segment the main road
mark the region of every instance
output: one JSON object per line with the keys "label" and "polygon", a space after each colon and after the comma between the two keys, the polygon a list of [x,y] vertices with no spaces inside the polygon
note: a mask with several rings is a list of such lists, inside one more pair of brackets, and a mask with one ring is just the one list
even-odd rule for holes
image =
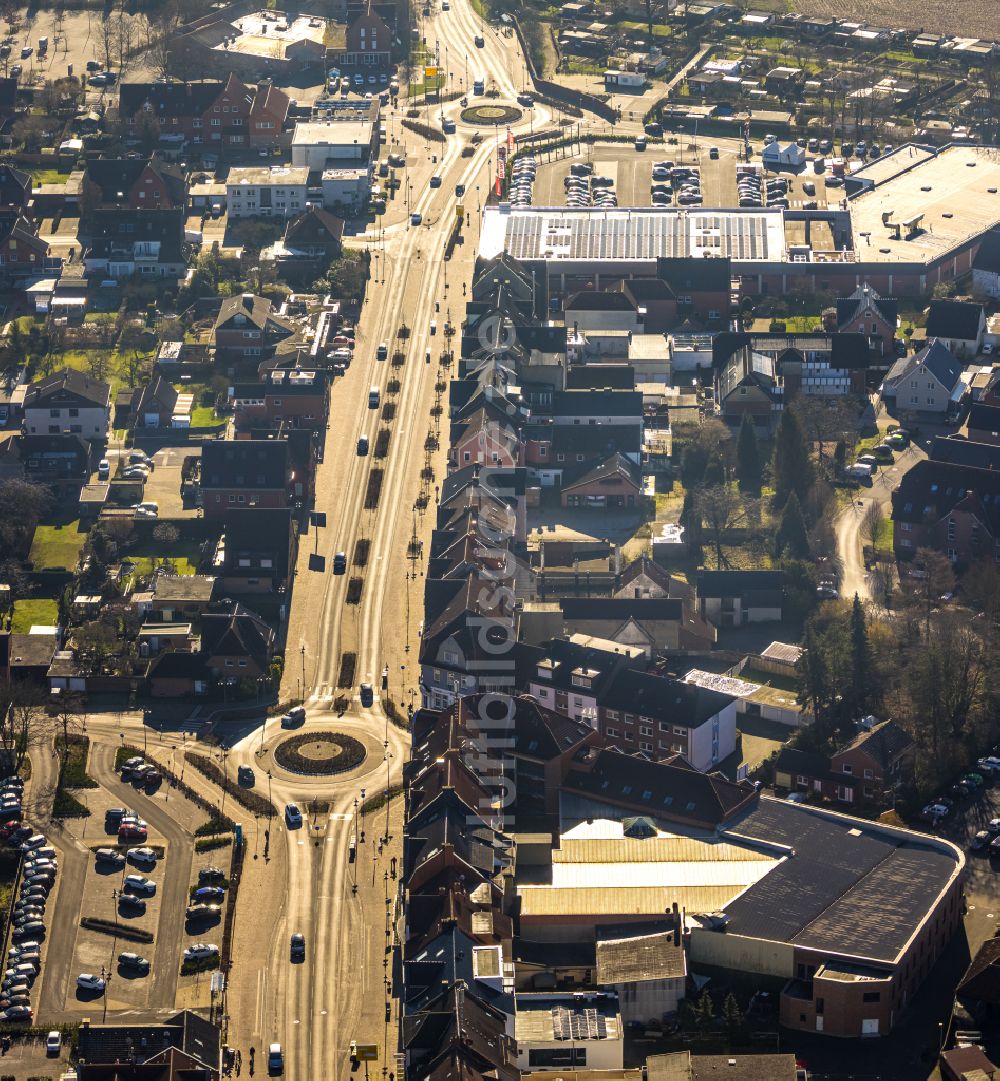
{"label": "main road", "polygon": [[[440,111],[458,122],[457,135],[433,144],[390,119],[390,150],[406,154],[402,185],[384,221],[357,240],[371,249],[374,268],[355,336],[354,361],[333,391],[330,424],[317,486],[316,509],[326,512],[326,526],[302,541],[286,649],[285,695],[306,698],[309,730],[330,728],[360,737],[369,753],[363,767],[344,781],[312,780],[282,772],[272,761],[268,783],[274,804],[323,802],[300,830],[286,830],[276,819],[270,838],[276,868],[284,870],[272,887],[283,892],[275,922],[258,927],[253,958],[237,958],[229,993],[230,1043],[243,1049],[281,1042],[290,1081],[349,1078],[351,1040],[379,1045],[378,1069],[396,1072],[394,1026],[397,1010],[384,982],[385,904],[392,910],[389,866],[402,855],[399,836],[365,838],[365,875],[371,848],[372,878],[385,879],[385,902],[376,906],[356,888],[361,861],[351,863],[349,848],[352,837],[362,849],[356,810],[363,794],[377,794],[399,781],[408,746],[408,733],[387,722],[378,693],[386,668],[394,700],[401,705],[416,686],[416,633],[423,593],[406,552],[413,532],[429,537],[431,514],[420,517],[415,506],[425,464],[425,446],[433,424],[431,409],[448,372],[438,364],[440,354],[457,343],[442,333],[449,316],[457,331],[462,315],[461,285],[470,279],[480,220],[472,193],[486,194],[495,165],[496,139],[493,128],[468,157],[461,153],[476,130],[461,123],[458,102],[429,106],[430,122],[438,127]],[[449,86],[467,90],[465,61],[499,90],[498,101],[511,104],[523,87],[523,62],[516,40],[483,25],[467,0],[452,0],[449,12],[436,10],[421,23],[427,47],[450,69]],[[259,765],[277,736],[275,720],[233,745],[228,766]],[[355,676],[344,715],[332,713],[343,654],[356,656]],[[463,242],[446,268],[444,253],[459,202],[467,203]],[[391,431],[387,455],[379,460],[355,453],[359,436],[367,435],[373,448],[379,428]],[[376,358],[380,341],[407,353],[401,368]],[[289,935],[305,935],[307,962],[289,963]],[[371,471],[383,470],[377,506],[364,508]],[[378,387],[382,404],[395,407],[391,418],[367,407],[370,389]],[[377,689],[374,706],[362,708],[357,691],[363,681]],[[363,579],[360,601],[347,604],[346,587],[352,575]],[[513,127],[514,132],[549,119],[542,107]],[[332,575],[333,555],[347,554],[348,575]],[[363,566],[354,566],[357,541],[368,541]],[[256,919],[253,911],[238,911],[237,924]],[[421,225],[410,224],[410,213],[420,213]],[[461,184],[469,194],[462,200],[455,191]]]}

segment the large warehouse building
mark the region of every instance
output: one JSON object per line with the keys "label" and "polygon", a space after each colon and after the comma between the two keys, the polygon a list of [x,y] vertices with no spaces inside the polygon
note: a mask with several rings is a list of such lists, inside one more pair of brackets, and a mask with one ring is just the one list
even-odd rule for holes
{"label": "large warehouse building", "polygon": [[490,206],[484,212],[479,254],[486,260],[504,252],[546,275],[550,295],[559,297],[584,288],[605,288],[628,277],[655,275],[657,257],[729,258],[742,292],[752,295],[807,290],[847,294],[866,281],[885,295],[927,294],[936,285],[969,272],[984,234],[1000,222],[1000,149],[955,145],[936,150],[906,145],[849,176],[844,201],[823,209],[730,209],[655,207],[602,209]]}

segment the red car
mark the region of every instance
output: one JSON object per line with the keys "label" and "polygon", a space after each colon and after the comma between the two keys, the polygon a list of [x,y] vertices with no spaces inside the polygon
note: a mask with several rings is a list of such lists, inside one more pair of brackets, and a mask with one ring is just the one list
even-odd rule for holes
{"label": "red car", "polygon": [[133,826],[124,826],[119,831],[119,841],[145,841],[147,838],[147,831],[145,828]]}

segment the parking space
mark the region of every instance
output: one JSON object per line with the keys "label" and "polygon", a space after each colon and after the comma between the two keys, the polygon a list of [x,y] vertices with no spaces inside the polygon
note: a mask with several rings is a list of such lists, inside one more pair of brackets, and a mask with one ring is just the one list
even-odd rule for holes
{"label": "parking space", "polygon": [[217,965],[215,957],[206,957],[193,966],[184,967],[183,961],[184,951],[198,945],[221,947],[223,922],[229,898],[229,876],[233,850],[229,844],[208,851],[195,853],[191,868],[187,896],[189,905],[204,904],[218,907],[218,913],[201,915],[178,925],[176,965],[180,972],[177,985],[177,1005],[192,1006],[207,1000],[209,982],[208,975]]}
{"label": "parking space", "polygon": [[[531,200],[535,206],[567,206],[567,180],[574,164],[584,162],[593,168],[592,176],[609,178],[619,206],[647,207],[654,203],[653,183],[666,184],[670,189],[667,202],[660,198],[659,205],[678,207],[681,186],[693,178],[698,180],[704,208],[740,206],[739,175],[748,171],[761,179],[762,204],[766,199],[767,181],[778,181],[775,190],[782,187],[790,209],[824,209],[828,203],[838,203],[843,197],[842,182],[828,170],[816,174],[811,158],[801,173],[777,173],[764,169],[758,152],[748,162],[741,160],[742,144],[736,140],[706,137],[693,142],[682,136],[661,144],[650,144],[645,152],[637,152],[630,143],[586,146],[579,156],[539,162]],[[671,168],[692,171],[678,183],[662,175],[654,176],[654,167],[667,162]]]}
{"label": "parking space", "polygon": [[[170,1009],[174,1007],[185,910],[187,905],[194,832],[204,819],[204,813],[163,784],[148,790],[140,780],[131,783],[114,773],[115,748],[107,744],[93,745],[88,769],[100,786],[80,793],[91,812],[90,817],[68,821],[69,849],[76,858],[84,857],[79,887],[58,897],[58,920],[52,936],[60,962],[58,974],[43,987],[46,1016],[82,1016],[93,1009],[94,1000],[104,1002],[99,991],[79,991],[76,978],[82,973],[110,976],[106,992],[109,1009]],[[146,823],[146,839],[119,840],[119,815],[107,815],[112,807],[132,811]],[[106,921],[104,931],[79,926],[84,916]],[[149,961],[148,969],[131,962],[119,963],[121,954],[135,954]],[[152,941],[135,941],[126,936],[133,929],[152,935]],[[152,849],[153,859],[127,854],[135,848]],[[155,883],[155,892],[143,889],[142,879]],[[111,858],[97,858],[97,849],[110,850]]]}
{"label": "parking space", "polygon": [[[152,445],[144,448],[151,457],[155,467],[146,480],[143,501],[158,503],[159,518],[197,517],[198,509],[193,499],[185,500],[182,495],[182,469],[185,458],[194,456],[200,458],[201,444],[185,444],[154,449]],[[139,440],[136,446],[142,446]]]}

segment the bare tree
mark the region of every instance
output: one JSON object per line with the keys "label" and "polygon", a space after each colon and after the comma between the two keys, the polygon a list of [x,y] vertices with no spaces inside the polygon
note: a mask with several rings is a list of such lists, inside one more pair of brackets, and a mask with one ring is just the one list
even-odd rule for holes
{"label": "bare tree", "polygon": [[728,485],[720,485],[705,489],[696,495],[696,508],[705,526],[711,534],[711,541],[715,548],[717,569],[722,569],[725,562],[722,550],[722,544],[725,532],[731,527],[741,506],[740,498],[736,491]]}
{"label": "bare tree", "polygon": [[48,729],[48,718],[43,708],[44,697],[40,690],[28,685],[13,685],[0,702],[0,743],[8,758],[6,765],[12,773],[20,773],[27,755],[29,743]]}
{"label": "bare tree", "polygon": [[879,542],[884,524],[884,513],[881,505],[877,500],[873,500],[866,509],[860,525],[861,536],[871,547],[877,553]]}

